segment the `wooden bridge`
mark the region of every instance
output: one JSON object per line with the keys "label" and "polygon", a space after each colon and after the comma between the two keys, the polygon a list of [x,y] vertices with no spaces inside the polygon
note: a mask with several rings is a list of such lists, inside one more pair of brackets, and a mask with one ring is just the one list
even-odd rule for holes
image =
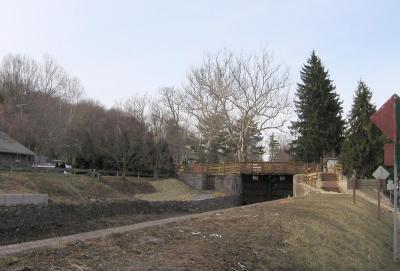
{"label": "wooden bridge", "polygon": [[207,164],[194,164],[187,167],[180,167],[178,172],[183,173],[203,173],[209,175],[230,175],[253,174],[263,174],[267,175],[272,174],[280,174],[287,175],[302,174],[308,171],[315,171],[318,166],[314,164],[309,164],[302,162],[290,161],[292,162],[245,162],[229,163]]}

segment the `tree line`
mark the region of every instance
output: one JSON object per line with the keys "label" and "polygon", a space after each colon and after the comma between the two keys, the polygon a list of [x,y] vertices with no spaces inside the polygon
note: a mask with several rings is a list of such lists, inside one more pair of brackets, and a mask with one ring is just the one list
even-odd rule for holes
{"label": "tree line", "polygon": [[369,118],[376,110],[375,105],[371,103],[372,92],[365,82],[360,79],[354,94],[353,103],[347,119],[343,118],[342,102],[335,90],[335,86],[321,60],[313,51],[300,73],[301,77],[301,82],[297,84],[297,89],[295,103],[295,110],[297,114],[297,120],[293,122],[290,128],[294,139],[291,143],[291,150],[296,158],[302,161],[322,163],[325,157],[339,157],[345,174],[349,176],[354,174],[358,178],[370,177],[372,173],[383,161],[383,145],[386,139],[371,122]]}
{"label": "tree line", "polygon": [[[360,80],[355,94],[353,106],[347,120],[343,116],[342,102],[336,92],[334,84],[320,58],[313,52],[300,72],[301,80],[297,85],[294,104],[290,96],[290,83],[287,69],[275,61],[272,55],[265,49],[255,54],[237,53],[227,50],[205,56],[201,64],[189,70],[181,87],[162,87],[156,96],[132,96],[108,108],[93,100],[85,98],[84,90],[78,78],[68,75],[61,65],[46,55],[40,62],[23,55],[9,55],[3,58],[0,67],[0,128],[40,155],[61,159],[80,168],[115,169],[124,175],[129,170],[154,172],[156,176],[162,171],[173,171],[177,166],[193,161],[209,163],[224,162],[261,161],[266,151],[264,137],[269,136],[268,150],[269,158],[273,160],[279,149],[285,149],[298,160],[319,163],[329,156],[340,157],[346,174],[355,170],[359,176],[369,176],[374,167],[382,162],[382,148],[384,139],[370,122],[369,117],[376,110],[371,101],[372,92],[364,81]],[[288,127],[291,135],[289,142],[284,135],[281,145],[274,132],[284,132]],[[291,121],[293,110],[297,116],[296,121]]]}

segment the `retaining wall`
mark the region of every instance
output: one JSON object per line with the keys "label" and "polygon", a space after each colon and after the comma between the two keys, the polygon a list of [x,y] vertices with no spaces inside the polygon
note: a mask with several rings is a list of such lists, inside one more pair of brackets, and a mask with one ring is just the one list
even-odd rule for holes
{"label": "retaining wall", "polygon": [[0,206],[12,206],[17,205],[36,204],[47,204],[48,202],[48,195],[46,194],[0,194]]}
{"label": "retaining wall", "polygon": [[239,175],[219,175],[215,176],[215,190],[231,196],[241,197],[242,195],[243,188],[242,183],[242,177]]}
{"label": "retaining wall", "polygon": [[346,193],[346,192],[348,188],[348,183],[345,179],[337,181],[323,181],[317,180],[316,183],[316,187],[312,187],[304,183],[304,174],[298,174],[293,176],[293,197],[300,196],[314,194],[320,194],[322,189],[323,190],[329,190],[336,189],[341,193]]}
{"label": "retaining wall", "polygon": [[206,174],[198,173],[182,173],[178,174],[178,179],[182,181],[192,187],[198,190],[202,190],[205,189],[206,177],[207,177]]}

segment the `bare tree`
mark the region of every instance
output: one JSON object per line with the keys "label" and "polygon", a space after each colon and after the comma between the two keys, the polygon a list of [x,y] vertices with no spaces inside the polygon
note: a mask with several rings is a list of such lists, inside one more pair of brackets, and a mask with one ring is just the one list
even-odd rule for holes
{"label": "bare tree", "polygon": [[103,129],[102,127],[103,135],[96,135],[99,141],[96,145],[100,147],[101,150],[105,155],[113,160],[117,169],[121,171],[122,176],[126,176],[128,170],[134,167],[143,157],[142,147],[143,141],[142,133],[145,132],[140,128],[142,127],[138,120],[122,111],[117,109],[112,109],[107,112],[106,117],[102,122]]}
{"label": "bare tree", "polygon": [[183,97],[183,93],[177,89],[173,87],[166,87],[161,89],[160,90],[161,100],[161,104],[163,105],[165,113],[164,119],[165,123],[164,127],[166,134],[166,141],[168,145],[168,149],[171,156],[176,167],[183,160],[185,151],[185,146],[187,143],[187,126],[187,119],[184,113],[185,100]]}
{"label": "bare tree", "polygon": [[39,87],[39,91],[54,96],[61,96],[65,91],[67,89],[68,77],[63,68],[56,63],[56,61],[46,54],[44,57],[44,62],[41,68],[41,74],[39,82],[40,83]]}
{"label": "bare tree", "polygon": [[147,148],[146,152],[147,154],[148,162],[152,167],[155,179],[156,177],[157,179],[162,168],[168,167],[170,156],[167,141],[166,142],[167,131],[166,127],[167,115],[164,109],[158,100],[156,100],[149,103],[149,135],[150,137],[145,140],[147,144],[145,145]]}
{"label": "bare tree", "polygon": [[25,103],[27,99],[26,95],[32,92],[37,91],[39,87],[40,75],[39,66],[36,61],[26,56],[16,55],[9,55],[4,57],[1,65],[0,74],[0,94],[5,98],[13,98],[17,104]]}
{"label": "bare tree", "polygon": [[182,116],[184,103],[184,98],[182,97],[182,93],[179,92],[176,88],[172,87],[166,87],[161,89],[160,88],[161,101],[164,106],[168,111],[171,117],[177,126],[179,126],[182,120]]}
{"label": "bare tree", "polygon": [[226,51],[221,54],[207,56],[201,67],[192,69],[188,76],[185,92],[187,98],[186,111],[196,118],[199,127],[204,126],[209,133],[207,137],[210,142],[222,131],[226,132],[228,136],[227,140],[233,143],[236,148],[238,161],[243,161],[245,157],[245,144],[253,125],[257,124],[257,130],[262,132],[268,129],[281,129],[285,124],[290,106],[288,97],[289,89],[289,81],[287,71],[282,70],[282,66],[273,64],[271,55],[264,49],[260,55],[252,55],[236,54]]}
{"label": "bare tree", "polygon": [[134,117],[142,123],[144,124],[145,122],[145,115],[146,107],[148,103],[148,98],[144,95],[142,96],[136,95],[128,98],[117,103],[114,107],[117,108]]}

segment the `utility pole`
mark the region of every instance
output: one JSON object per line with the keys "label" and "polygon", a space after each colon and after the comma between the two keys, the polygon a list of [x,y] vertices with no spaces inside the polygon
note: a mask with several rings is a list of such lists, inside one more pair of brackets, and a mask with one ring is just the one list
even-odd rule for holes
{"label": "utility pole", "polygon": [[[397,133],[396,135],[396,140],[394,145],[393,143],[394,149],[394,228],[393,232],[394,230],[393,236],[394,234],[393,249],[393,257],[395,262],[397,262],[397,241],[398,221],[398,179],[397,174],[398,176],[397,167],[396,153],[397,145]],[[396,111],[396,103],[394,103],[395,113]]]}

